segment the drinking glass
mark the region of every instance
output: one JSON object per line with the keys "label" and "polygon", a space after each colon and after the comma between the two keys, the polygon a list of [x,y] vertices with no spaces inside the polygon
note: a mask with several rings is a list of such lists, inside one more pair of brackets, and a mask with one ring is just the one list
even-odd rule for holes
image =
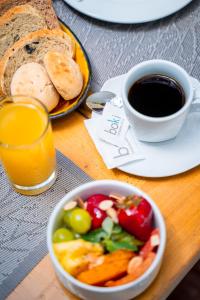
{"label": "drinking glass", "polygon": [[14,96],[12,97],[8,97],[0,102],[0,159],[11,184],[16,191],[22,194],[29,195],[36,195],[42,193],[52,186],[56,178],[56,158],[51,125],[46,107],[38,100],[27,96]]}

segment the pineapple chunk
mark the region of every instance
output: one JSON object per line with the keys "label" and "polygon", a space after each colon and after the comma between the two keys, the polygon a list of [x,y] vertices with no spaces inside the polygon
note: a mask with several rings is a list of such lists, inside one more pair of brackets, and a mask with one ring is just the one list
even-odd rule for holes
{"label": "pineapple chunk", "polygon": [[97,243],[92,243],[85,241],[81,239],[77,239],[79,240],[75,240],[61,243],[54,243],[53,246],[55,254],[63,267],[67,272],[74,276],[86,269],[87,269],[88,265],[90,262],[90,254],[91,254],[97,257],[103,254],[103,249],[101,245]]}

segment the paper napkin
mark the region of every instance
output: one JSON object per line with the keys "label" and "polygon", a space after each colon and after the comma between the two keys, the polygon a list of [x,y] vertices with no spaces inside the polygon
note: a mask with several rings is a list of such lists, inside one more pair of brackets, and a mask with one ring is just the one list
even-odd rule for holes
{"label": "paper napkin", "polygon": [[85,125],[96,147],[108,169],[111,169],[128,163],[137,160],[144,159],[144,155],[142,154],[138,145],[137,140],[133,133],[129,129],[129,124],[124,113],[123,108],[118,107],[111,104],[107,103],[103,111],[102,115],[97,114],[93,114],[93,117],[90,119],[85,121]]}

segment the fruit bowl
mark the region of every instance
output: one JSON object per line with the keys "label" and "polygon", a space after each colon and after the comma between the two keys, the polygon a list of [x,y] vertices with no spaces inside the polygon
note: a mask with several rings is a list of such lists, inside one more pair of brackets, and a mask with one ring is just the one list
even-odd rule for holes
{"label": "fruit bowl", "polygon": [[[158,274],[162,262],[166,241],[166,232],[164,220],[155,202],[147,195],[139,189],[129,184],[118,181],[108,180],[100,180],[81,185],[64,196],[54,209],[50,217],[47,230],[47,244],[53,266],[59,279],[65,287],[80,298],[90,300],[103,300],[107,296],[111,300],[125,300],[135,297],[144,291],[152,282]],[[94,286],[81,282],[66,272],[56,257],[53,246],[53,236],[55,232],[59,227],[63,216],[63,209],[72,201],[76,198],[81,197],[83,200],[94,194],[103,194],[108,195],[113,194],[128,196],[132,194],[145,198],[152,208],[154,219],[154,226],[160,231],[160,241],[155,258],[149,268],[137,279],[131,282],[119,286],[107,287]]]}

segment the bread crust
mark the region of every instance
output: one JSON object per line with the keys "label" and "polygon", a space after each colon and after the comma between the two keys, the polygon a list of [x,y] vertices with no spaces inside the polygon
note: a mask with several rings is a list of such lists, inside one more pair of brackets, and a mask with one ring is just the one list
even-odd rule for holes
{"label": "bread crust", "polygon": [[69,56],[73,56],[75,52],[75,45],[70,38],[65,32],[60,29],[48,30],[50,29],[42,29],[37,31],[30,33],[18,41],[11,47],[6,51],[0,62],[0,95],[7,95],[7,93],[4,82],[4,78],[6,70],[7,64],[9,63],[9,59],[14,55],[15,55],[18,50],[18,49],[22,48],[28,44],[29,44],[35,40],[35,39],[45,37],[61,37],[65,42],[68,47],[69,51],[68,52]]}
{"label": "bread crust", "polygon": [[39,10],[41,14],[44,18],[49,29],[59,28],[59,23],[55,12],[52,5],[52,1],[50,0],[5,0],[0,0],[0,16],[4,14],[6,11],[15,6],[24,5],[24,4],[28,4],[34,7]]}
{"label": "bread crust", "polygon": [[44,64],[48,74],[50,78],[58,92],[65,100],[69,100],[73,99],[79,95],[82,89],[83,85],[83,77],[81,73],[79,65],[70,57],[62,53],[58,53],[53,51],[49,51],[44,57]]}
{"label": "bread crust", "polygon": [[27,4],[26,5],[16,6],[11,8],[3,14],[0,18],[0,26],[4,25],[5,23],[10,21],[14,15],[19,14],[27,13],[31,13],[41,17],[41,19],[43,18],[36,9],[31,6],[32,5]]}
{"label": "bread crust", "polygon": [[[0,33],[1,31],[0,40],[0,59],[2,58],[8,48],[12,46],[16,41],[28,34],[35,31],[47,28],[46,22],[37,9],[27,4],[26,5],[18,6],[12,8],[7,11],[4,15],[0,17]],[[26,23],[29,22],[29,24]]]}

